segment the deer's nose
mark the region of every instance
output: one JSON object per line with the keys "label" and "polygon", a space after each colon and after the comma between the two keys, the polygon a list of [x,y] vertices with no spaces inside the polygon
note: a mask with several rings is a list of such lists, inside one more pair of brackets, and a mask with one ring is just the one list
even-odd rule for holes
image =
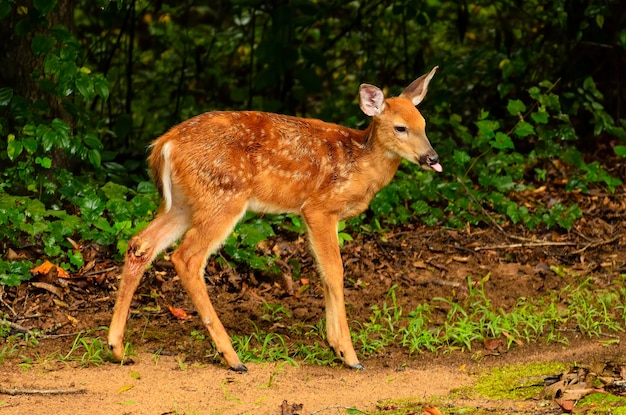
{"label": "deer's nose", "polygon": [[430,166],[432,166],[439,163],[439,156],[436,154],[432,155],[428,155],[427,158],[427,164]]}
{"label": "deer's nose", "polygon": [[425,158],[424,157],[425,163],[422,163],[437,172],[442,172],[442,167],[439,163],[439,156],[434,151],[431,153],[427,154]]}

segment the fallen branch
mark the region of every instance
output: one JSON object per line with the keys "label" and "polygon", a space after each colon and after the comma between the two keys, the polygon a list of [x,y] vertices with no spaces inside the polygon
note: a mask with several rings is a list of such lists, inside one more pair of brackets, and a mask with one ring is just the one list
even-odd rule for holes
{"label": "fallen branch", "polygon": [[311,415],[315,415],[320,414],[323,412],[334,410],[342,410],[351,411],[348,413],[353,413],[366,414],[366,412],[361,411],[353,407],[349,407],[336,405],[334,406],[330,406],[311,412]]}
{"label": "fallen branch", "polygon": [[31,330],[17,323],[12,322],[5,320],[0,320],[0,326],[5,325],[15,331],[19,333],[27,334],[34,337],[41,339],[52,339],[66,337],[74,337],[84,332],[81,331],[72,333],[58,334],[43,334],[43,332]]}
{"label": "fallen branch", "polygon": [[506,249],[519,248],[530,247],[553,246],[572,246],[578,244],[574,242],[562,242],[540,241],[531,242],[508,244],[493,245],[489,246],[475,247],[473,251],[496,249]]}
{"label": "fallen branch", "polygon": [[90,271],[86,272],[81,275],[82,277],[86,277],[99,274],[105,273],[111,271],[117,270],[118,268],[118,266],[113,266],[103,269]]}
{"label": "fallen branch", "polygon": [[84,389],[19,389],[15,388],[11,389],[5,388],[0,387],[0,394],[11,395],[11,396],[22,395],[49,395],[72,394],[82,394],[88,392]]}
{"label": "fallen branch", "polygon": [[573,254],[578,254],[583,252],[590,248],[594,248],[603,245],[612,243],[619,239],[622,236],[620,235],[614,237],[607,240],[604,240],[592,242],[584,246],[584,247],[573,252]]}
{"label": "fallen branch", "polygon": [[22,326],[16,323],[5,320],[4,321],[0,320],[0,325],[5,325],[12,329],[12,330],[16,331],[20,333],[27,334],[35,336],[37,334],[33,332],[33,331]]}

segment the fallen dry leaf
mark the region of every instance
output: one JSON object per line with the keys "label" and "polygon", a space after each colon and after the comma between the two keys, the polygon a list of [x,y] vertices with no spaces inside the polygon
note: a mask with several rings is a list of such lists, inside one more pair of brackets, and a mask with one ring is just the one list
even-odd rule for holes
{"label": "fallen dry leaf", "polygon": [[10,248],[9,248],[7,252],[6,259],[12,261],[26,259],[27,255],[23,252],[19,253]]}
{"label": "fallen dry leaf", "polygon": [[72,239],[68,237],[65,239],[73,246],[75,250],[80,251],[80,245]]}
{"label": "fallen dry leaf", "polygon": [[64,295],[63,290],[60,288],[48,283],[42,282],[35,281],[31,282],[32,287],[33,286],[47,291],[53,294],[62,300]]}
{"label": "fallen dry leaf", "polygon": [[427,406],[423,408],[424,414],[425,415],[444,415],[443,413],[439,411],[436,407],[428,406]]}
{"label": "fallen dry leaf", "polygon": [[168,306],[169,310],[174,317],[180,320],[187,320],[192,319],[192,317],[188,315],[184,309],[180,308],[176,308],[170,305],[171,306]]}
{"label": "fallen dry leaf", "polygon": [[561,407],[562,411],[569,413],[572,413],[574,409],[575,403],[575,401],[571,400],[566,400],[558,399],[560,400],[556,400],[557,404]]}
{"label": "fallen dry leaf", "polygon": [[30,272],[34,275],[40,275],[45,276],[52,272],[56,272],[56,276],[60,278],[69,278],[69,274],[62,268],[51,263],[50,261],[46,260],[40,265],[31,269]]}
{"label": "fallen dry leaf", "polygon": [[419,260],[412,263],[413,267],[420,269],[425,269],[427,268],[427,264],[423,260]]}
{"label": "fallen dry leaf", "polygon": [[283,401],[280,407],[281,409],[281,415],[309,415],[309,412],[307,411],[303,408],[303,404],[289,404],[287,400],[283,400]]}
{"label": "fallen dry leaf", "polygon": [[485,339],[484,342],[484,346],[486,350],[496,350],[504,346],[504,342],[500,339]]}

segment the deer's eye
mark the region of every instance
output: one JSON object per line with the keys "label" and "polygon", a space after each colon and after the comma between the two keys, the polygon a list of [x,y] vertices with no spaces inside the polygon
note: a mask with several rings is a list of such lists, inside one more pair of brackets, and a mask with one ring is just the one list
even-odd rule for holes
{"label": "deer's eye", "polygon": [[407,131],[407,127],[403,126],[395,126],[394,128],[396,132],[401,133],[403,133]]}

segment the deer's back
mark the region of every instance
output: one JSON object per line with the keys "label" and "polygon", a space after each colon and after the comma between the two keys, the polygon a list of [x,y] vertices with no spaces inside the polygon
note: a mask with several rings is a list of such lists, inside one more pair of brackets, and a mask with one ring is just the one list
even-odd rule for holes
{"label": "deer's back", "polygon": [[258,112],[210,112],[192,118],[173,128],[154,142],[149,160],[155,181],[160,185],[166,159],[169,163],[173,187],[181,188],[191,203],[195,200],[204,201],[208,194],[224,199],[234,196],[249,198],[251,210],[269,212],[292,212],[299,213],[306,202],[325,200],[347,190],[354,176],[360,172],[359,164],[369,151],[365,141],[365,132],[313,119],[305,119],[277,114]]}

